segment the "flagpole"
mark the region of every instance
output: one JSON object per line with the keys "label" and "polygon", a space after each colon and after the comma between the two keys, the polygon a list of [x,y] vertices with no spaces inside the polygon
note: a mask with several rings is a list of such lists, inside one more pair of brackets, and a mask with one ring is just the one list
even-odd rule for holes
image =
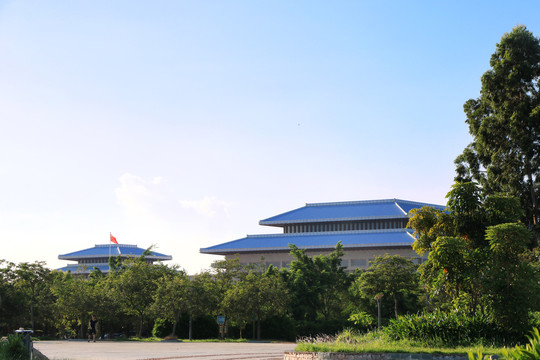
{"label": "flagpole", "polygon": [[[108,258],[109,270],[109,274],[111,271],[111,241],[109,241],[109,260]],[[112,234],[110,231],[110,236],[111,238]],[[112,238],[108,239],[110,240]]]}

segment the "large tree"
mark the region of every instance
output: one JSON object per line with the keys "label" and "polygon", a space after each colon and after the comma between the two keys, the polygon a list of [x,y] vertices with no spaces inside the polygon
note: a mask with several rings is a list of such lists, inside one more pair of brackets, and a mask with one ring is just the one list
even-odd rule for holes
{"label": "large tree", "polygon": [[385,298],[393,300],[394,316],[398,319],[398,306],[400,298],[404,296],[410,296],[415,297],[415,294],[419,288],[418,282],[418,278],[415,265],[409,260],[397,255],[390,255],[386,254],[385,256],[376,256],[374,261],[372,261],[370,267],[364,272],[360,276],[353,285],[356,291],[362,296],[373,299],[378,294],[384,294]]}
{"label": "large tree", "polygon": [[306,320],[311,321],[323,319],[328,320],[339,318],[344,308],[343,299],[346,294],[350,281],[341,263],[344,253],[342,243],[338,242],[332,252],[326,255],[309,256],[304,249],[301,249],[290,243],[291,255],[295,259],[291,262],[289,270],[283,272],[291,297],[291,306],[293,310],[293,315],[296,320]]}
{"label": "large tree", "polygon": [[283,280],[275,268],[272,265],[266,272],[262,272],[261,269],[249,271],[246,275],[227,291],[223,300],[223,305],[228,314],[235,319],[241,329],[254,317],[257,321],[257,339],[261,340],[261,321],[271,315],[278,315],[285,312],[287,305],[287,290]]}
{"label": "large tree", "polygon": [[526,213],[526,222],[538,231],[539,215],[538,198],[540,191],[540,40],[523,26],[516,26],[511,32],[503,35],[490,61],[490,69],[482,75],[480,96],[476,99],[470,99],[464,105],[469,131],[473,138],[472,142],[456,160],[457,181],[477,180],[487,194],[502,193],[520,198]]}

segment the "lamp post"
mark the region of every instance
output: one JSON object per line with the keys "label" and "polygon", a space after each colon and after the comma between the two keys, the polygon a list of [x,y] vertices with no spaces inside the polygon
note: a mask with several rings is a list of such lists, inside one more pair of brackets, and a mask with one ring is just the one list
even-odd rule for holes
{"label": "lamp post", "polygon": [[384,295],[385,294],[379,293],[373,298],[377,301],[378,309],[378,329],[382,328],[381,327],[381,300]]}

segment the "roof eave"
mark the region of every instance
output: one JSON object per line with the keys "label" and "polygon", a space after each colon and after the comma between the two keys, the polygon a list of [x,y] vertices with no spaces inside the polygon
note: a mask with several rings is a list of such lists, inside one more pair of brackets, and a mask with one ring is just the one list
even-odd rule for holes
{"label": "roof eave", "polygon": [[[290,251],[290,247],[269,247],[265,248],[253,248],[231,249],[204,249],[202,248],[198,251],[203,254],[220,255],[226,255],[238,253],[238,254],[245,253],[268,252],[279,252]],[[354,249],[375,248],[400,247],[412,247],[412,240],[411,243],[388,243],[366,244],[357,244],[343,245],[343,248],[351,250]],[[300,249],[311,250],[330,250],[335,248],[335,244],[333,245],[305,246],[296,246]]]}
{"label": "roof eave", "polygon": [[358,217],[330,218],[311,219],[293,220],[275,220],[271,221],[265,220],[258,221],[260,225],[264,225],[275,226],[280,225],[308,223],[331,222],[358,221],[365,220],[377,220],[400,219],[409,219],[408,215],[392,215],[380,216]]}

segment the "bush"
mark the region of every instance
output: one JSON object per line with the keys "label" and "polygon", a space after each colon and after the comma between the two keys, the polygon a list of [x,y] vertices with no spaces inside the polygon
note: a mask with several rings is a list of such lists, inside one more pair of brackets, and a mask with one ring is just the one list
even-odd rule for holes
{"label": "bush", "polygon": [[7,339],[0,342],[0,360],[25,360],[30,358],[29,353],[27,348],[24,344],[22,337],[15,335],[8,335]]}
{"label": "bush", "polygon": [[[531,334],[533,336],[528,336],[529,342],[525,347],[525,348],[517,346],[514,348],[509,350],[505,348],[503,351],[503,355],[502,359],[509,360],[533,360],[540,359],[540,333],[537,327],[532,329]],[[480,350],[477,354],[470,352],[468,354],[468,360],[488,360],[493,358],[489,355],[484,355]]]}
{"label": "bush", "polygon": [[497,325],[486,316],[480,314],[468,315],[457,313],[434,312],[423,314],[402,316],[397,320],[391,320],[389,325],[383,331],[388,335],[390,339],[397,340],[406,339],[414,341],[419,341],[429,345],[452,346],[464,346],[472,344],[495,345],[506,345],[518,343],[524,339],[523,334],[514,333],[510,333]]}
{"label": "bush", "polygon": [[322,334],[331,335],[336,335],[344,329],[351,326],[350,322],[345,319],[341,320],[330,320],[308,321],[300,321],[296,322],[296,337],[315,337]]}

